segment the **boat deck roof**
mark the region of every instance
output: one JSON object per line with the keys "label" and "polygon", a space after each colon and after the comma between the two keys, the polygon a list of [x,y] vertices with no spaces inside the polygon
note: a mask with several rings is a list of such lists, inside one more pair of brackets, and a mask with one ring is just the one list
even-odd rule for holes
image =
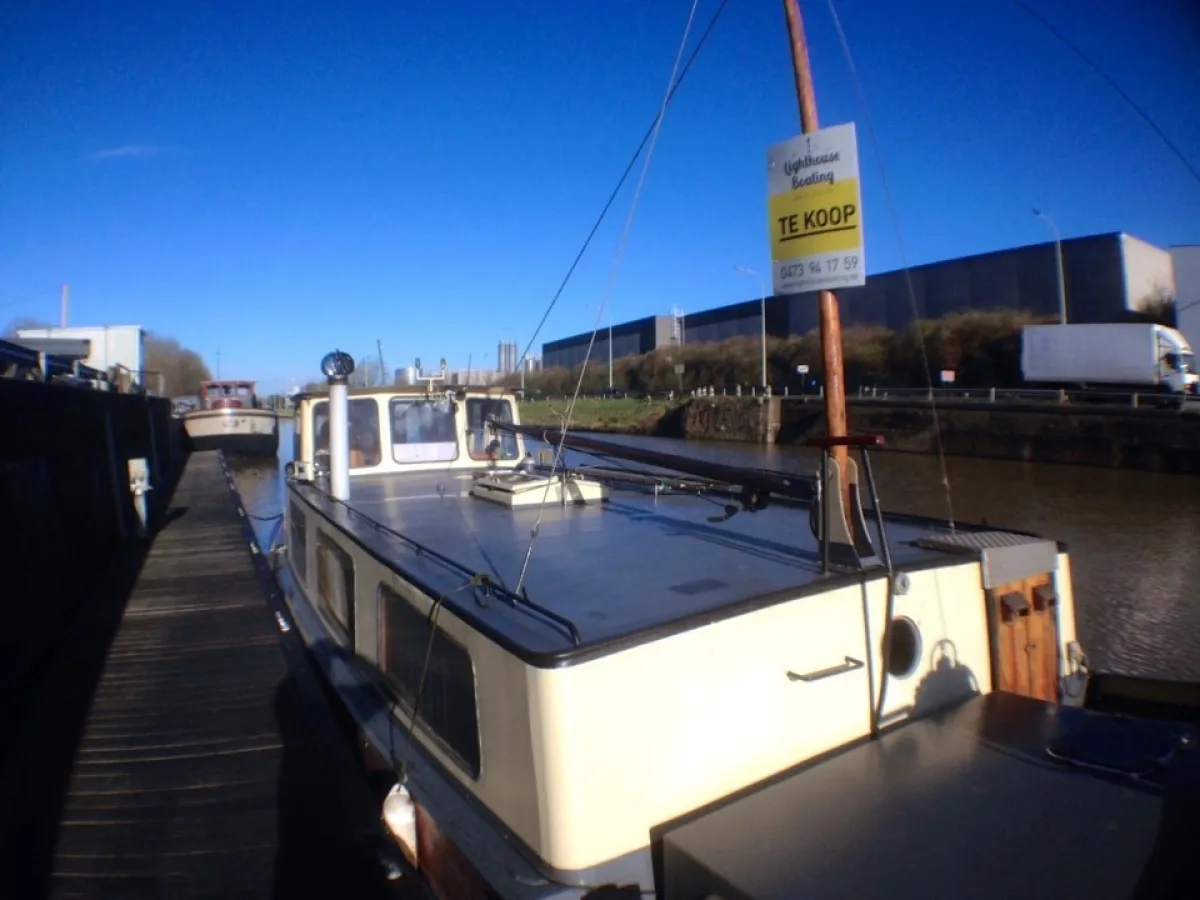
{"label": "boat deck roof", "polygon": [[[956,709],[902,727],[692,815],[661,833],[666,889],[672,895],[695,897],[712,895],[749,900],[803,897],[963,897],[1046,900],[1065,897],[1122,898],[1152,895],[1137,889],[1148,865],[1160,867],[1153,878],[1184,868],[1195,878],[1194,831],[1187,792],[1177,785],[1199,783],[1200,762],[1173,725],[1109,717],[1000,692],[971,699]],[[1141,772],[1154,759],[1153,775],[1133,778],[1102,773],[1093,765]],[[1083,766],[1058,763],[1046,750],[1069,754]],[[1176,747],[1166,764],[1158,762],[1166,745]],[[1152,896],[1197,896],[1188,892]]]}
{"label": "boat deck roof", "polygon": [[[822,588],[839,575],[821,575],[820,548],[810,529],[807,509],[778,505],[756,512],[742,512],[721,523],[708,520],[722,514],[722,503],[685,495],[659,495],[636,490],[612,489],[608,502],[592,502],[584,506],[548,504],[542,509],[524,584],[529,599],[574,622],[584,645],[595,645],[674,625],[756,603],[763,604]],[[473,482],[470,471],[444,471],[353,477],[348,506],[362,515],[350,515],[315,487],[300,488],[303,497],[332,516],[370,552],[439,592],[451,594],[449,603],[469,614],[484,615],[463,589],[464,575],[434,565],[397,539],[375,530],[367,518],[514,590],[540,513],[538,506],[513,509],[469,495]],[[915,540],[938,530],[930,520],[888,519],[888,534],[895,566],[910,569],[955,562],[956,556],[916,546]],[[561,631],[529,617],[486,615],[519,648],[541,653],[570,650],[572,644]]]}

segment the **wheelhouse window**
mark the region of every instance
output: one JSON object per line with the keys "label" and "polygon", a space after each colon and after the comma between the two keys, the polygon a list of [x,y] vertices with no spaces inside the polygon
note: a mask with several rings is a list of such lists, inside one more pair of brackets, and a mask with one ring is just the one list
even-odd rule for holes
{"label": "wheelhouse window", "polygon": [[[479,777],[480,751],[474,669],[467,650],[430,622],[429,618],[388,585],[379,585],[380,624],[379,657],[384,672],[402,704],[407,705],[406,716],[416,707],[418,723],[474,777]],[[431,627],[436,630],[430,644]]]}
{"label": "wheelhouse window", "polygon": [[254,382],[207,381],[202,383],[200,389],[200,396],[203,406],[208,409],[226,409],[253,408],[259,406],[255,391]]}
{"label": "wheelhouse window", "polygon": [[518,458],[519,452],[516,436],[508,433],[489,435],[486,425],[489,418],[508,423],[513,421],[511,404],[508,400],[485,398],[468,398],[466,402],[468,449],[471,458],[477,460],[489,459],[489,445],[494,440],[498,441],[494,451],[496,460],[512,460]]}
{"label": "wheelhouse window", "polygon": [[[357,398],[348,400],[349,462],[351,469],[378,466],[382,458],[381,449],[379,413],[378,405],[374,398]],[[327,399],[313,403],[314,455],[329,454],[329,408]]]}
{"label": "wheelhouse window", "polygon": [[395,397],[389,403],[393,460],[399,463],[454,461],[458,456],[458,444],[455,423],[455,410],[451,402],[443,398],[407,398]]}

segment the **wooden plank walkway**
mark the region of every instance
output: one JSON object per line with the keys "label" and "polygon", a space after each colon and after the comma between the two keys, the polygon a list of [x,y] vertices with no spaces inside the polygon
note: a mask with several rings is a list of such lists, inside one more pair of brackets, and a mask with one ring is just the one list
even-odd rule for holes
{"label": "wooden plank walkway", "polygon": [[[375,825],[363,782],[356,793],[349,781],[359,775],[330,769],[328,745],[313,734],[303,696],[281,652],[279,631],[250,556],[247,538],[216,453],[192,454],[176,489],[166,525],[156,535],[120,617],[82,725],[65,791],[59,791],[56,839],[41,872],[30,873],[43,888],[32,896],[86,897],[133,896],[191,897],[385,896],[382,870],[360,837]],[[66,673],[56,691],[79,693],[79,684]],[[30,776],[53,781],[34,764]],[[53,691],[43,707],[55,704]]]}

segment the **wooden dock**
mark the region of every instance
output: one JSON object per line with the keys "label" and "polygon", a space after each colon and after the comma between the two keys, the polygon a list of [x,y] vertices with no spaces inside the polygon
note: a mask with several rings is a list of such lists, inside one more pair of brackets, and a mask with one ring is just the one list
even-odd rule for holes
{"label": "wooden dock", "polygon": [[373,844],[378,831],[377,813],[348,745],[339,738],[314,675],[288,646],[263,586],[261,569],[218,454],[205,452],[188,458],[161,528],[122,588],[120,572],[44,685],[25,724],[0,828],[0,895],[7,897],[225,897],[390,896]]}

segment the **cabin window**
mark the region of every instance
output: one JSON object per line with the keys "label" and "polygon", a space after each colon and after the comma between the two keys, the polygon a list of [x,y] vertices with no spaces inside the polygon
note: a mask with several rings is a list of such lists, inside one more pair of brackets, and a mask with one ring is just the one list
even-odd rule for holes
{"label": "cabin window", "polygon": [[290,532],[289,539],[290,543],[289,554],[294,570],[301,581],[306,581],[306,551],[307,547],[306,534],[306,520],[297,503],[293,502],[290,505]]}
{"label": "cabin window", "polygon": [[319,531],[316,552],[317,586],[319,595],[326,608],[348,637],[353,639],[354,623],[355,574],[353,560],[347,552],[325,533]]}
{"label": "cabin window", "polygon": [[428,663],[418,709],[418,724],[432,735],[474,777],[478,777],[480,762],[479,735],[473,665],[467,650],[438,628],[430,646],[430,618],[389,586],[379,585],[380,619],[379,656],[383,670],[402,703],[407,705],[406,719],[412,714],[428,651]]}
{"label": "cabin window", "polygon": [[[357,398],[348,400],[349,461],[350,469],[378,466],[381,460],[381,450],[378,403],[372,398]],[[327,399],[313,403],[314,457],[329,453],[329,411]]]}
{"label": "cabin window", "polygon": [[458,444],[455,423],[455,408],[447,399],[392,398],[389,405],[393,459],[398,463],[435,462],[454,461],[458,456]]}
{"label": "cabin window", "polygon": [[[485,398],[468,398],[466,402],[467,418],[467,434],[469,453],[472,459],[485,460],[489,458],[488,451],[489,437],[486,423],[489,417],[508,424],[513,421],[511,404],[508,400]],[[500,440],[495,452],[496,460],[512,460],[518,458],[519,454],[516,436],[508,433],[502,433],[494,436]]]}

